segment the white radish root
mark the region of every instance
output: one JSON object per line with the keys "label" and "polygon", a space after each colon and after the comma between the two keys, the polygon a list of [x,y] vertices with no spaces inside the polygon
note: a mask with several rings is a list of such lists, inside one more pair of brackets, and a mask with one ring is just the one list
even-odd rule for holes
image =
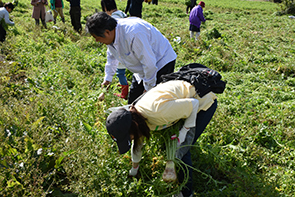
{"label": "white radish root", "polygon": [[168,160],[166,163],[165,171],[164,172],[162,176],[163,181],[168,182],[175,182],[177,179],[177,173],[176,175],[175,165],[173,161],[172,160]]}
{"label": "white radish root", "polygon": [[104,94],[105,93],[101,93],[98,98],[99,101],[103,101],[105,97]]}

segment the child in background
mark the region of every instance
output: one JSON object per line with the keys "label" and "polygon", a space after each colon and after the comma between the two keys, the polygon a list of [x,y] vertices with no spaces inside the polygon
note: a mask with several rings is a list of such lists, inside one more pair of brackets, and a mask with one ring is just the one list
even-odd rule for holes
{"label": "child in background", "polygon": [[[116,19],[122,18],[126,18],[127,16],[123,11],[117,10],[116,2],[113,0],[101,0],[101,6],[103,11],[105,12],[109,15]],[[117,96],[124,99],[127,99],[129,86],[125,75],[125,67],[123,64],[119,63],[116,71],[117,75],[118,78],[121,85],[121,94],[114,94]],[[107,81],[105,80],[102,85],[108,85]]]}
{"label": "child in background", "polygon": [[31,3],[31,5],[35,6],[33,7],[33,11],[32,18],[36,19],[35,20],[35,23],[38,27],[39,25],[39,19],[41,18],[42,23],[45,29],[46,28],[47,28],[45,20],[46,11],[45,9],[45,5],[48,5],[48,1],[46,0],[32,0]]}
{"label": "child in background", "polygon": [[199,6],[196,6],[191,10],[189,18],[190,24],[189,31],[190,29],[190,37],[193,38],[194,36],[195,33],[195,40],[197,40],[200,34],[200,28],[201,22],[205,22],[206,20],[203,15],[203,8],[205,8],[205,3],[202,1],[200,1],[198,5]]}
{"label": "child in background", "polygon": [[65,21],[63,11],[64,6],[63,1],[64,0],[50,0],[51,8],[53,10],[54,16],[54,24],[56,24],[56,19],[58,15],[60,15],[62,22],[65,23]]}

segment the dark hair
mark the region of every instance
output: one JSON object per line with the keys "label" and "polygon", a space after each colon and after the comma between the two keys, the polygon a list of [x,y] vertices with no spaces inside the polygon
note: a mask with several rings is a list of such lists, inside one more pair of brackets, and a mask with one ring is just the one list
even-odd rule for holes
{"label": "dark hair", "polygon": [[99,37],[104,37],[104,34],[105,30],[109,30],[110,31],[114,30],[117,24],[117,21],[113,18],[104,12],[99,12],[94,14],[87,20],[86,27],[86,31],[91,34],[93,34]]}
{"label": "dark hair", "polygon": [[117,6],[115,0],[101,0],[101,5],[102,9],[105,13],[107,11],[116,10],[117,8]]}
{"label": "dark hair", "polygon": [[135,151],[138,147],[138,144],[142,141],[142,137],[146,137],[147,140],[149,140],[151,135],[150,132],[150,130],[145,121],[146,119],[138,112],[134,106],[131,106],[130,110],[132,117],[132,121],[131,126],[129,132],[129,134],[134,136],[134,145],[133,147]]}
{"label": "dark hair", "polygon": [[14,9],[14,5],[10,2],[9,3],[5,3],[4,5],[5,9],[6,7],[11,9],[12,11]]}

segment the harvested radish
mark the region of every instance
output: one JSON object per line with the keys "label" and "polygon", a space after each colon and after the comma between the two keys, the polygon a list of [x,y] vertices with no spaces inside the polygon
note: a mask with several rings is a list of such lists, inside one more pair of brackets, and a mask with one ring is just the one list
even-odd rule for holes
{"label": "harvested radish", "polygon": [[99,102],[100,101],[104,100],[105,96],[104,98],[104,93],[101,93],[98,98]]}
{"label": "harvested radish", "polygon": [[175,182],[177,179],[177,174],[176,174],[174,161],[168,160],[166,163],[166,167],[164,172],[162,176],[163,181],[168,182]]}
{"label": "harvested radish", "polygon": [[175,168],[175,162],[174,164],[175,159],[175,155],[176,153],[178,140],[177,136],[179,132],[179,125],[181,124],[180,120],[179,122],[172,126],[168,128],[163,132],[165,132],[164,137],[165,135],[166,154],[167,157],[165,170],[162,176],[163,181],[168,182],[174,182],[177,180],[177,176]]}

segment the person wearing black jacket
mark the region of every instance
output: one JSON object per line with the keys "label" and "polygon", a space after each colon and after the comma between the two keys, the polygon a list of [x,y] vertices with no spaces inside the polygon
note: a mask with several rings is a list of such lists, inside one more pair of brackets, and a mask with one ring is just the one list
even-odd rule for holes
{"label": "person wearing black jacket", "polygon": [[80,0],[66,0],[70,2],[70,11],[71,23],[74,29],[75,30],[79,33],[81,33],[82,29],[81,22],[81,13]]}
{"label": "person wearing black jacket", "polygon": [[141,18],[142,18],[142,6],[143,0],[128,0],[127,3],[127,5],[125,9],[125,13],[127,14],[129,10],[130,17],[131,16],[135,16]]}

